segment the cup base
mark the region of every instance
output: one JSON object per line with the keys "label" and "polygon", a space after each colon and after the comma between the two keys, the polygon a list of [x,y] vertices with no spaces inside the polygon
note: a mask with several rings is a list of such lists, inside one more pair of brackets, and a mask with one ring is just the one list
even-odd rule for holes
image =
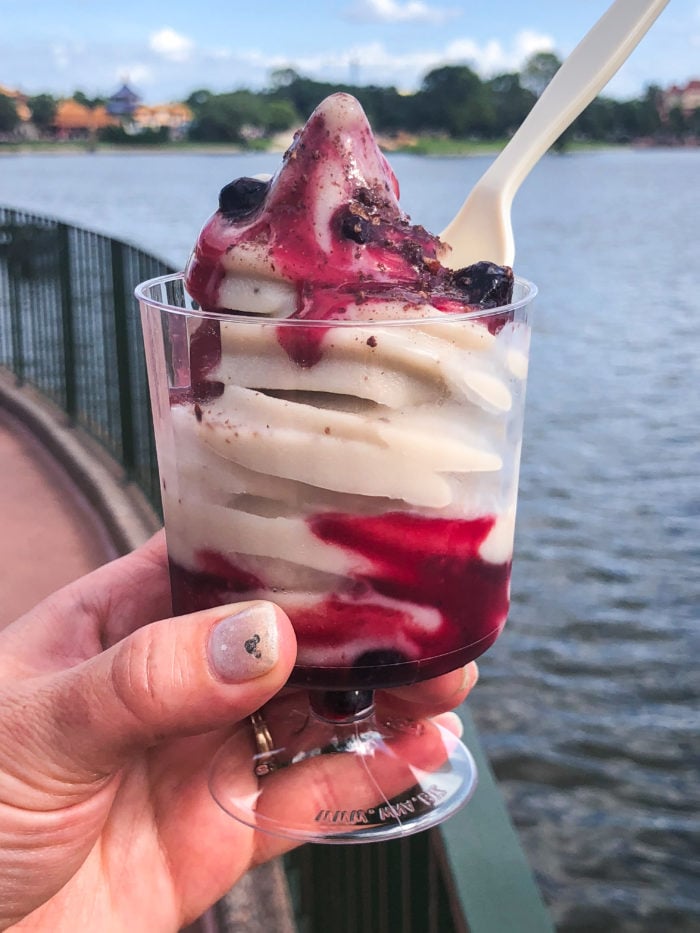
{"label": "cup base", "polygon": [[284,721],[276,709],[267,722],[264,710],[237,728],[215,756],[210,775],[210,790],[218,805],[233,818],[256,830],[301,842],[350,844],[402,838],[439,824],[461,808],[471,798],[477,783],[477,771],[471,754],[454,733],[433,720],[410,721],[378,720],[372,707],[359,718],[341,722],[326,721],[310,711],[304,716],[293,710]]}

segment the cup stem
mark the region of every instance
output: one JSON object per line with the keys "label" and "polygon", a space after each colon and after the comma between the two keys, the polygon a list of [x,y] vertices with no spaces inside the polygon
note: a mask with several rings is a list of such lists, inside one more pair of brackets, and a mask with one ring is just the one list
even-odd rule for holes
{"label": "cup stem", "polygon": [[318,720],[334,724],[349,724],[369,718],[374,713],[374,690],[311,690],[309,694],[309,703],[312,715]]}

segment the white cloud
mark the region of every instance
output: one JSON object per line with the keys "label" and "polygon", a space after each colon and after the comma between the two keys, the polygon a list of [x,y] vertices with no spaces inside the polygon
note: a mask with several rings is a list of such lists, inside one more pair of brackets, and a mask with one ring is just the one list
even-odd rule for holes
{"label": "white cloud", "polygon": [[[120,43],[104,40],[86,43],[72,38],[55,37],[50,44],[35,39],[30,43],[9,42],[0,33],[0,60],[5,75],[13,75],[12,83],[28,93],[45,92],[66,96],[79,87],[90,96],[111,93],[124,77],[150,102],[186,98],[195,88],[206,87],[216,93],[240,87],[259,88],[267,86],[273,68],[289,67],[313,79],[364,84],[392,85],[406,91],[416,90],[425,74],[436,67],[466,63],[484,79],[503,72],[520,70],[529,56],[537,51],[564,51],[550,36],[527,28],[515,35],[493,32],[494,38],[478,41],[465,31],[451,30],[451,37],[444,42],[424,40],[415,51],[393,42],[367,41],[345,46],[346,36],[337,38],[337,44],[296,57],[268,53],[260,47],[244,48],[219,36],[210,46],[200,45],[166,28],[136,43]],[[637,54],[615,77],[605,92],[615,97],[634,97],[647,83],[677,84],[697,75],[697,47],[692,44],[698,28],[687,28],[681,39],[673,38],[675,57],[658,54],[666,41],[662,30],[655,47],[653,30],[648,55]],[[447,6],[457,0],[434,0]]]}
{"label": "white cloud", "polygon": [[509,45],[505,45],[498,39],[492,39],[484,43],[478,43],[468,38],[452,40],[444,50],[444,62],[452,64],[459,62],[468,62],[483,76],[489,76],[499,72],[516,71],[536,52],[553,51],[555,47],[553,37],[530,30],[524,30],[517,33]]}
{"label": "white cloud", "polygon": [[403,2],[396,0],[357,0],[354,4],[345,11],[346,18],[363,22],[381,22],[390,23],[413,22],[425,22],[440,23],[459,14],[459,10],[433,7],[421,0],[407,0]]}
{"label": "white cloud", "polygon": [[498,73],[519,70],[534,51],[552,51],[555,45],[552,37],[530,31],[519,32],[507,46],[499,38],[480,43],[468,37],[454,39],[443,47],[429,48],[401,53],[387,47],[380,41],[362,44],[342,50],[335,50],[291,59],[278,56],[270,57],[257,50],[249,50],[237,57],[246,61],[253,70],[264,74],[265,70],[288,66],[307,76],[321,79],[347,81],[354,74],[361,84],[370,83],[392,84],[404,89],[416,88],[426,73],[435,68],[445,65],[467,64],[485,78]]}
{"label": "white cloud", "polygon": [[175,62],[185,62],[189,60],[194,47],[192,40],[169,27],[165,27],[149,36],[149,48],[163,58]]}
{"label": "white cloud", "polygon": [[523,61],[535,53],[544,51],[551,52],[555,52],[555,43],[553,37],[527,29],[521,31],[516,35],[514,43],[514,50],[516,55],[520,56]]}

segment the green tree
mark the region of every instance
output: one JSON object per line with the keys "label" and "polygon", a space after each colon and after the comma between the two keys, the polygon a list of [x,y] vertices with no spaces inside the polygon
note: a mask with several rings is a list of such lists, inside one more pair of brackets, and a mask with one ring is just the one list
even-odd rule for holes
{"label": "green tree", "polygon": [[216,95],[212,94],[201,103],[196,110],[195,118],[189,132],[191,139],[221,142],[242,142],[241,130],[251,116],[251,93],[247,91],[238,91]]}
{"label": "green tree", "polygon": [[592,141],[601,141],[612,138],[615,133],[615,122],[616,118],[615,103],[611,98],[600,96],[592,101],[576,119],[570,128],[577,138]]}
{"label": "green tree", "polygon": [[684,138],[688,129],[686,119],[682,110],[679,106],[675,106],[669,111],[668,118],[668,125],[673,135],[680,139]]}
{"label": "green tree", "polygon": [[74,101],[90,109],[93,109],[106,103],[106,98],[99,96],[92,98],[88,97],[85,93],[80,90],[78,90],[73,93],[72,98]]}
{"label": "green tree", "polygon": [[167,127],[146,128],[135,134],[129,133],[121,126],[109,125],[99,129],[97,135],[99,140],[114,145],[139,146],[160,145],[168,142],[169,136]]}
{"label": "green tree", "polygon": [[373,128],[379,132],[393,132],[405,129],[412,129],[413,119],[413,104],[411,95],[402,95],[393,87],[385,87],[376,85],[358,86],[320,82],[301,76],[290,67],[272,72],[270,78],[271,86],[266,96],[271,100],[286,101],[291,104],[299,122],[307,118],[316,106],[328,95],[341,90],[353,95],[359,100]]}
{"label": "green tree", "polygon": [[596,141],[627,142],[644,137],[654,137],[659,131],[661,124],[658,108],[659,88],[650,85],[642,98],[624,101],[602,96],[595,98],[574,122],[571,127],[573,134],[576,138]]}
{"label": "green tree", "polygon": [[660,104],[662,97],[662,90],[658,85],[652,84],[646,87],[644,95],[641,101],[644,108],[645,135],[654,135],[660,132],[661,126]]}
{"label": "green tree", "polygon": [[615,102],[615,117],[614,122],[616,139],[621,142],[631,141],[642,137],[654,135],[661,124],[656,111],[652,111],[643,99],[636,99],[622,102]]}
{"label": "green tree", "polygon": [[273,90],[289,87],[302,78],[292,67],[286,67],[273,70],[270,74],[270,83]]}
{"label": "green tree", "polygon": [[51,95],[45,94],[40,94],[29,99],[28,104],[32,117],[32,121],[37,129],[44,132],[50,128],[55,118],[57,107],[57,101]]}
{"label": "green tree", "polygon": [[494,132],[499,136],[511,136],[523,121],[535,103],[536,98],[533,92],[522,86],[519,73],[508,73],[496,76],[488,82],[494,110]]}
{"label": "green tree", "polygon": [[[299,75],[291,69],[283,69],[279,72],[273,72],[273,85],[268,94],[269,99],[288,100],[303,120],[307,119],[316,106],[327,96],[337,91],[351,89],[346,86],[316,81]],[[352,88],[352,92],[356,92],[361,89]]]}
{"label": "green tree", "polygon": [[300,121],[294,106],[288,101],[272,98],[246,90],[240,90],[222,94],[197,93],[197,100],[191,98],[188,102],[193,107],[195,118],[189,132],[190,139],[204,141],[245,143],[251,135],[267,135],[287,129]]}
{"label": "green tree", "polygon": [[538,52],[531,56],[526,63],[521,73],[521,81],[523,86],[539,97],[561,66],[561,61],[553,52]]}
{"label": "green tree", "polygon": [[290,101],[280,100],[267,101],[263,112],[264,126],[265,130],[269,133],[273,133],[282,132],[296,125],[299,121],[299,117],[293,105]]}
{"label": "green tree", "polygon": [[209,101],[214,96],[211,91],[204,89],[197,89],[189,95],[185,102],[195,113]]}
{"label": "green tree", "polygon": [[413,97],[409,95],[402,95],[393,87],[373,86],[351,88],[350,92],[355,94],[365,110],[369,120],[374,129],[379,132],[392,133],[402,130],[413,130]]}
{"label": "green tree", "polygon": [[418,122],[425,128],[445,131],[453,137],[486,136],[492,135],[495,122],[495,113],[491,91],[469,66],[443,66],[427,74],[416,97]]}
{"label": "green tree", "polygon": [[686,118],[686,124],[688,133],[697,139],[700,138],[700,108],[695,108]]}
{"label": "green tree", "polygon": [[10,133],[14,131],[20,122],[14,99],[4,94],[0,94],[0,132],[5,133]]}

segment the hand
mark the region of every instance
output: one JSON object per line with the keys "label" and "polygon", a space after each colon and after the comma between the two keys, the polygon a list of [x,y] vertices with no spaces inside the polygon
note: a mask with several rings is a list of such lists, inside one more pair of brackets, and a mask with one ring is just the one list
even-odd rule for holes
{"label": "hand", "polygon": [[[160,533],[143,547],[64,588],[0,633],[0,931],[18,923],[17,929],[73,933],[126,930],[175,931],[204,912],[251,867],[288,849],[291,843],[253,831],[225,815],[211,799],[206,780],[212,756],[238,722],[275,697],[288,679],[295,657],[295,636],[287,616],[270,602],[240,603],[172,619],[164,535]],[[473,665],[414,687],[378,694],[378,704],[403,717],[435,716],[461,703],[477,679]],[[283,780],[279,792],[281,808],[286,798]],[[284,692],[268,709],[285,701]]]}

